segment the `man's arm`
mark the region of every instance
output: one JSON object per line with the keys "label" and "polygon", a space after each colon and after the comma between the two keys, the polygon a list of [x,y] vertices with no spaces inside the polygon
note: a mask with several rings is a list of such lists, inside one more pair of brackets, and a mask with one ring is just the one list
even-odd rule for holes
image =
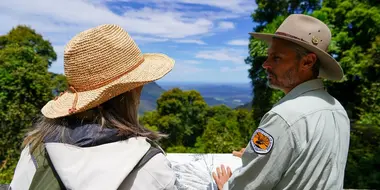
{"label": "man's arm", "polygon": [[241,158],[245,150],[245,148],[243,148],[239,151],[234,151],[232,152],[233,156],[235,156]]}
{"label": "man's arm", "polygon": [[254,133],[242,156],[243,167],[233,173],[231,177],[223,187],[224,190],[231,189],[271,189],[280,181],[281,177],[298,154],[299,149],[299,145],[294,137],[291,129],[287,122],[277,114],[271,112],[266,114],[262,120],[258,129]]}

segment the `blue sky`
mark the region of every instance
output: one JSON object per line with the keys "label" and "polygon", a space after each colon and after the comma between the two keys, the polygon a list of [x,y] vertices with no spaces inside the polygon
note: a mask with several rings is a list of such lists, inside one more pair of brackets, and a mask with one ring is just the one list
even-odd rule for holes
{"label": "blue sky", "polygon": [[25,24],[30,26],[52,43],[58,57],[49,70],[58,73],[64,73],[63,62],[63,52],[65,44],[76,34],[86,29],[102,24],[117,24],[123,27],[129,33],[139,46],[143,53],[155,52],[164,53],[175,59],[176,63],[174,70],[159,81],[164,82],[191,82],[222,83],[249,82],[247,67],[243,60],[248,56],[248,34],[254,26],[250,16],[256,7],[254,0],[124,0],[39,0],[35,1],[27,0],[12,0],[10,1],[0,1],[0,22],[2,26],[0,30],[0,35],[7,33],[11,28],[19,24]]}

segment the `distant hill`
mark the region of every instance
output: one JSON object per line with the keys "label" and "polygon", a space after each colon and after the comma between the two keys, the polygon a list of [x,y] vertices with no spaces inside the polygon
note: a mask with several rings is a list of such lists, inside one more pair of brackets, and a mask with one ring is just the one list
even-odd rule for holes
{"label": "distant hill", "polygon": [[239,106],[242,106],[252,100],[251,89],[251,85],[243,83],[239,84],[219,84],[185,83],[180,83],[160,82],[160,86],[167,90],[177,87],[183,90],[195,90],[199,92],[202,96],[208,105],[211,106],[219,105],[223,104],[231,108],[235,108]]}
{"label": "distant hill", "polygon": [[249,84],[197,84],[175,83],[164,83],[160,85],[154,82],[151,82],[144,86],[141,97],[140,103],[139,114],[141,115],[147,111],[151,111],[156,109],[156,102],[163,92],[170,89],[175,88],[179,88],[183,90],[194,90],[199,91],[206,103],[210,106],[221,105],[223,104],[231,108],[240,109],[246,109],[251,110],[251,103],[252,98],[251,93],[251,88]]}
{"label": "distant hill", "polygon": [[156,102],[157,100],[165,90],[158,85],[157,83],[153,82],[152,82],[145,85],[144,86],[142,91],[140,103],[139,112],[140,115],[146,112],[147,111],[151,111],[156,109]]}
{"label": "distant hill", "polygon": [[249,102],[245,104],[237,107],[234,109],[245,109],[251,111],[252,109],[252,102]]}

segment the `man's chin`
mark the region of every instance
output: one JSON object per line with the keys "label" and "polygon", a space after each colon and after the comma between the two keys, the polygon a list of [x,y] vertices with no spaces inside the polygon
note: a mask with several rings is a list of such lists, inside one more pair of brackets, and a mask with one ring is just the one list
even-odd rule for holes
{"label": "man's chin", "polygon": [[279,90],[283,90],[281,88],[270,82],[270,80],[268,80],[266,84],[267,84],[267,86],[273,89]]}

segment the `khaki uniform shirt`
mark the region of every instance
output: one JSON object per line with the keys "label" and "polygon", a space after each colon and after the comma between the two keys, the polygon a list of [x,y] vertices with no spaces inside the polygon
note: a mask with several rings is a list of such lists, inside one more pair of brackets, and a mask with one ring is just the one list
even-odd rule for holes
{"label": "khaki uniform shirt", "polygon": [[262,190],[271,189],[289,189],[293,190],[326,189],[343,189],[343,181],[345,168],[349,146],[350,130],[350,124],[349,119],[345,110],[339,102],[325,91],[321,80],[317,79],[301,84],[295,88],[276,104],[262,119],[258,128],[254,133],[251,140],[248,144],[242,158],[242,167],[234,172],[230,179],[224,186],[223,190],[232,189],[236,190],[251,189],[258,189]]}

